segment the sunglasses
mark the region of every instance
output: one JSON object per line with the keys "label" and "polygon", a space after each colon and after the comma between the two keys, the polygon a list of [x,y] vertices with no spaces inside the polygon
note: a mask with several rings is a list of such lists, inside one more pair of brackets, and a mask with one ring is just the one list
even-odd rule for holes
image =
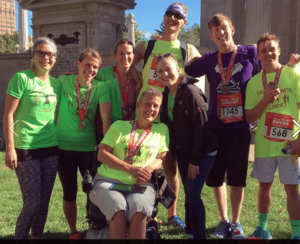
{"label": "sunglasses", "polygon": [[50,52],[37,51],[35,52],[38,57],[45,57],[46,54],[49,59],[53,59],[56,55],[54,53]]}
{"label": "sunglasses", "polygon": [[174,18],[178,19],[182,19],[185,17],[183,15],[179,13],[175,13],[170,11],[166,11],[165,14],[167,17],[170,17],[174,16]]}

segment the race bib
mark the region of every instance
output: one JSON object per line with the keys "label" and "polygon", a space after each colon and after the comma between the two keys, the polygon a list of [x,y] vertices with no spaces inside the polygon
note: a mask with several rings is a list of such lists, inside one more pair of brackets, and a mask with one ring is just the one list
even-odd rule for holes
{"label": "race bib", "polygon": [[155,63],[156,57],[154,57],[151,64],[151,68],[149,73],[148,84],[148,85],[164,88],[166,87],[160,82],[159,81],[159,80],[156,68],[156,61]]}
{"label": "race bib", "polygon": [[293,125],[293,117],[289,115],[279,114],[275,113],[267,112],[266,115],[264,133],[264,137],[269,140],[279,142],[287,141],[291,139],[292,135]]}
{"label": "race bib", "polygon": [[219,119],[224,123],[230,123],[240,121],[244,121],[243,114],[243,110],[241,93],[234,93],[236,94],[218,95],[217,98],[217,111]]}

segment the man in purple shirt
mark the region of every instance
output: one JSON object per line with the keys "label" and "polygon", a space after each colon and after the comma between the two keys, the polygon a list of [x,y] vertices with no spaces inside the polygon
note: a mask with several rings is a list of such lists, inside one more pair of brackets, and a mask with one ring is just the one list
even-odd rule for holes
{"label": "man in purple shirt", "polygon": [[[186,66],[185,71],[188,75],[195,77],[206,75],[210,85],[210,99],[208,117],[219,142],[219,147],[215,162],[207,179],[206,183],[209,187],[213,187],[213,190],[220,214],[221,220],[214,233],[215,236],[221,238],[244,239],[245,237],[242,227],[239,221],[242,206],[247,173],[249,148],[251,139],[250,128],[245,119],[244,107],[245,101],[245,91],[247,83],[251,77],[261,71],[261,64],[256,55],[257,52],[255,46],[238,46],[234,43],[233,38],[235,30],[229,17],[224,14],[218,13],[207,23],[211,34],[211,38],[218,46],[219,51],[207,53],[200,58],[195,58]],[[232,216],[230,222],[227,212],[227,197],[226,182],[230,187],[230,194],[231,210]]]}

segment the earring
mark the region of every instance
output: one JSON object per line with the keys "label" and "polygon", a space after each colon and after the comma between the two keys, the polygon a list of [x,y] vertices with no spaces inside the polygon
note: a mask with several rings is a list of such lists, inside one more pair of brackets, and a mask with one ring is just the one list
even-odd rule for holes
{"label": "earring", "polygon": [[32,60],[31,58],[31,62],[34,62],[33,58]]}

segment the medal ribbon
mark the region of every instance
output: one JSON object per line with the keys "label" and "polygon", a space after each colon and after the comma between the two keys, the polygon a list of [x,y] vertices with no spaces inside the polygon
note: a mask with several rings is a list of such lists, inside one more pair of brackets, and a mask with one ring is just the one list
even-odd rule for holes
{"label": "medal ribbon", "polygon": [[128,72],[127,79],[125,90],[123,96],[122,95],[121,89],[120,78],[117,67],[114,67],[114,72],[116,75],[117,80],[118,82],[120,94],[121,100],[122,109],[125,109],[126,107],[127,102],[128,98],[129,89],[130,81],[130,75]]}
{"label": "medal ribbon", "polygon": [[92,80],[88,85],[86,95],[85,97],[83,106],[82,107],[81,98],[80,85],[78,81],[78,76],[76,79],[75,91],[76,89],[76,98],[78,106],[79,117],[81,121],[84,121],[86,116],[87,109],[89,102],[90,96],[92,89]]}
{"label": "medal ribbon", "polygon": [[[274,82],[275,85],[278,86],[279,80],[283,66],[282,67],[279,63],[279,67],[276,70],[276,74]],[[264,70],[263,68],[262,75],[262,80],[264,88],[265,90],[268,86],[266,76],[265,68]]]}
{"label": "medal ribbon", "polygon": [[137,121],[134,121],[133,123],[133,127],[130,135],[128,149],[128,156],[132,158],[134,157],[137,151],[140,147],[143,142],[151,131],[152,124],[147,127],[143,132],[142,134],[138,139],[134,145],[134,140],[137,128]]}
{"label": "medal ribbon", "polygon": [[231,72],[233,68],[236,57],[238,52],[237,50],[237,46],[236,46],[232,53],[229,64],[227,69],[226,76],[225,73],[223,65],[220,50],[218,53],[218,64],[221,78],[223,86],[228,86],[230,79]]}

